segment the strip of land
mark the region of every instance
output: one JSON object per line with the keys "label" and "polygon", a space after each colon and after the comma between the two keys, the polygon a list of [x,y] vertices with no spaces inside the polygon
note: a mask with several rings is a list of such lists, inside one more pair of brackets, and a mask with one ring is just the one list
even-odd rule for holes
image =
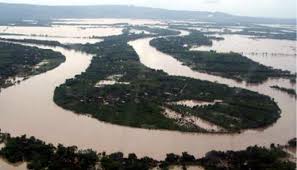
{"label": "strip of land", "polygon": [[[45,169],[51,170],[64,169],[79,170],[94,169],[117,170],[145,170],[157,168],[164,169],[168,169],[169,167],[180,166],[187,170],[187,166],[202,167],[207,170],[218,169],[228,169],[232,170],[245,169],[263,169],[294,170],[297,164],[289,161],[289,154],[284,151],[282,146],[272,144],[270,148],[260,147],[257,146],[249,147],[245,150],[237,151],[228,151],[224,152],[216,151],[211,151],[201,158],[196,158],[184,151],[181,156],[173,153],[169,153],[164,160],[155,160],[148,157],[138,158],[136,154],[132,153],[128,154],[128,157],[124,157],[123,153],[119,152],[108,154],[104,152],[98,153],[90,149],[84,150],[80,150],[75,146],[66,147],[60,144],[57,147],[52,144],[48,144],[34,137],[26,137],[25,135],[18,137],[11,137],[10,134],[0,132],[0,144],[5,145],[0,150],[0,157],[11,163],[26,163],[28,169],[36,170]],[[293,139],[295,144],[297,139]]]}
{"label": "strip of land", "polygon": [[289,71],[284,71],[279,69],[275,69],[261,64],[250,59],[237,53],[218,53],[214,51],[190,51],[191,46],[212,45],[211,37],[208,37],[201,33],[197,31],[192,31],[190,35],[186,36],[174,36],[162,38],[158,38],[151,40],[150,44],[156,48],[160,51],[170,55],[179,60],[194,70],[233,79],[240,81],[246,81],[250,83],[261,83],[269,78],[283,78],[296,79],[296,75],[291,74]]}
{"label": "strip of land", "polygon": [[271,87],[271,88],[279,90],[284,92],[290,95],[296,96],[296,89],[288,88],[281,87],[276,85],[272,86]]}
{"label": "strip of land", "polygon": [[[82,114],[87,114],[99,120],[115,124],[142,128],[175,130],[193,132],[214,132],[211,130],[206,129],[191,121],[182,121],[168,117],[164,114],[165,110],[164,108],[168,108],[179,113],[182,119],[188,118],[192,116],[197,117],[221,127],[224,131],[214,131],[217,132],[237,132],[243,129],[262,127],[274,123],[280,116],[280,110],[272,98],[258,93],[238,88],[231,88],[225,85],[183,77],[174,76],[170,76],[162,71],[149,69],[140,62],[139,57],[132,47],[126,43],[129,41],[145,37],[147,35],[127,34],[108,37],[102,42],[91,45],[82,45],[79,49],[96,55],[92,60],[91,64],[87,70],[82,74],[73,79],[66,80],[66,83],[56,88],[54,97],[54,101],[60,106],[66,109]],[[214,103],[214,105],[190,107],[175,105],[174,103],[183,100],[193,100],[211,102],[218,100],[223,102]]]}
{"label": "strip of land", "polygon": [[0,42],[0,89],[10,86],[18,82],[31,76],[39,74],[47,71],[57,67],[65,61],[65,57],[61,53],[55,52],[52,50],[46,49],[42,49],[35,47],[30,47],[11,43],[5,42]]}

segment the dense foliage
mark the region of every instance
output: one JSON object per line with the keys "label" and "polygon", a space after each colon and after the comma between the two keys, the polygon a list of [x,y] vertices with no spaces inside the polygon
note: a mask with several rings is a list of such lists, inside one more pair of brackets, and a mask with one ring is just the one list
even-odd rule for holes
{"label": "dense foliage", "polygon": [[[65,61],[65,57],[61,53],[55,52],[51,50],[45,49],[40,49],[35,47],[31,47],[15,44],[3,42],[0,42],[0,87],[6,87],[14,83],[9,78],[15,78],[16,76],[23,77],[27,77],[33,75],[39,74],[47,71],[56,67]],[[37,65],[42,62],[45,62],[39,66]]]}
{"label": "dense foliage", "polygon": [[4,38],[0,38],[0,40],[6,41],[17,42],[24,43],[37,44],[41,45],[54,46],[62,46],[62,44],[57,41],[42,40],[30,39],[14,39]]}
{"label": "dense foliage", "polygon": [[47,144],[40,140],[33,137],[27,138],[25,135],[20,137],[11,137],[7,134],[1,134],[1,137],[5,144],[5,147],[0,150],[0,155],[12,163],[27,162],[27,168],[37,170],[42,169],[55,170],[59,169],[72,170],[79,170],[94,169],[98,159],[97,153],[91,150],[78,150],[76,146],[66,147],[59,145],[56,147],[51,144]]}
{"label": "dense foliage", "polygon": [[296,147],[297,139],[295,138],[292,139],[288,141],[288,145],[291,147]]}
{"label": "dense foliage", "polygon": [[201,159],[202,164],[206,170],[248,170],[252,169],[253,170],[293,170],[296,168],[296,164],[292,162],[286,161],[282,159],[289,155],[281,149],[281,148],[273,146],[269,148],[255,146],[253,147],[249,147],[245,150],[239,151],[229,151],[225,152],[213,151],[207,153],[205,157]]}
{"label": "dense foliage", "polygon": [[[96,55],[88,69],[82,74],[66,81],[66,83],[55,89],[54,101],[61,107],[83,114],[89,114],[100,120],[116,124],[136,127],[158,129],[165,129],[185,131],[206,132],[207,130],[200,127],[192,122],[181,124],[175,119],[164,116],[164,107],[170,107],[168,103],[176,101],[189,99],[207,101],[222,100],[223,102],[213,107],[193,108],[190,112],[185,109],[171,108],[180,112],[180,114],[197,116],[222,126],[231,131],[238,131],[239,129],[248,128],[261,127],[276,121],[280,114],[278,106],[270,97],[246,90],[237,88],[230,88],[225,85],[183,77],[170,76],[164,72],[150,69],[141,64],[138,56],[131,46],[127,44],[128,41],[139,38],[144,35],[135,35],[124,34],[119,36],[114,36],[106,38],[103,42],[92,45],[86,45],[81,49]],[[97,86],[102,81],[108,79],[113,76],[119,76],[114,85],[109,85]],[[216,119],[221,121],[210,121]]]}
{"label": "dense foliage", "polygon": [[206,23],[200,24],[202,23],[190,23],[184,22],[186,23],[179,24],[173,23],[169,23],[169,27],[175,29],[181,29],[190,31],[194,31],[198,29],[203,33],[209,35],[217,34],[224,35],[224,34],[229,35],[231,34],[242,35],[250,36],[254,38],[269,39],[286,40],[290,40],[295,41],[296,39],[296,29],[294,29],[294,25],[290,25],[293,27],[275,27],[253,24],[234,24],[210,23],[204,24]]}
{"label": "dense foliage", "polygon": [[97,169],[112,170],[146,170],[155,168],[168,169],[169,166],[182,165],[185,170],[188,165],[202,166],[207,170],[236,170],[240,169],[245,170],[294,170],[296,166],[295,163],[287,161],[288,154],[282,150],[280,146],[276,146],[272,144],[270,148],[254,146],[241,151],[225,151],[227,152],[213,151],[207,153],[205,157],[198,159],[184,151],[181,156],[170,152],[163,161],[158,161],[148,157],[139,158],[133,153],[129,154],[128,157],[124,157],[124,154],[120,152],[113,153],[108,155],[105,152],[101,153],[97,153],[89,149],[87,150],[78,150],[77,146],[66,147],[60,144],[57,147],[51,144],[47,144],[40,140],[33,137],[28,138],[24,135],[20,137],[12,137],[8,134],[0,132],[0,144],[4,142],[4,146],[0,151],[0,156],[11,163],[27,162],[27,169],[38,170],[42,169],[55,170],[93,170]]}
{"label": "dense foliage", "polygon": [[234,79],[240,81],[244,80],[244,81],[257,83],[262,82],[267,79],[271,77],[295,77],[295,75],[291,75],[290,71],[284,71],[265,66],[237,53],[218,53],[214,51],[207,52],[205,51],[190,51],[189,49],[194,45],[211,45],[211,40],[198,31],[193,31],[190,35],[181,37],[176,36],[176,37],[159,38],[151,40],[150,44],[155,47],[159,50],[163,52],[171,55],[185,64],[191,67],[192,69],[212,74]]}
{"label": "dense foliage", "polygon": [[176,30],[172,30],[158,27],[153,27],[145,26],[136,25],[127,27],[129,29],[134,29],[139,30],[146,31],[153,34],[160,36],[166,36],[179,35],[180,33],[180,32]]}

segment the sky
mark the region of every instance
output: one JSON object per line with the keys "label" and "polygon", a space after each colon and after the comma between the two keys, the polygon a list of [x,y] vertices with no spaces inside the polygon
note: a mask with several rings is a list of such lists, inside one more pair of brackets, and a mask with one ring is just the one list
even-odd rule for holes
{"label": "sky", "polygon": [[225,12],[230,14],[246,16],[270,17],[279,18],[296,18],[296,0],[0,0],[0,2],[15,3],[37,4],[48,5],[103,5],[110,4],[129,5],[142,6],[167,9],[182,10],[202,11],[219,12]]}

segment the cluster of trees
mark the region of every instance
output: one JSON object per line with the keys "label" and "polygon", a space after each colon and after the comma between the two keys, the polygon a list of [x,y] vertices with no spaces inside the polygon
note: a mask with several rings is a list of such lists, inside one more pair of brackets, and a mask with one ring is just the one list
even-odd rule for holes
{"label": "cluster of trees", "polygon": [[4,38],[0,38],[0,40],[9,41],[15,42],[26,43],[37,44],[50,46],[54,46],[54,47],[58,46],[62,46],[62,44],[57,41],[40,40],[32,39],[14,39]]}
{"label": "cluster of trees", "polygon": [[277,31],[269,32],[271,31],[265,32],[264,30],[260,29],[261,30],[256,29],[255,31],[252,29],[243,29],[245,30],[234,33],[233,34],[247,35],[256,37],[257,38],[275,39],[284,40],[289,40],[296,41],[296,32],[287,32]]}
{"label": "cluster of trees", "polygon": [[296,147],[297,139],[295,138],[292,139],[288,141],[288,145],[291,147]]}
{"label": "cluster of trees", "polygon": [[[81,49],[91,53],[96,54],[87,70],[82,74],[66,81],[66,83],[56,88],[54,96],[54,100],[60,107],[84,114],[89,114],[100,120],[117,124],[136,127],[156,129],[165,129],[196,132],[204,132],[208,131],[197,126],[180,125],[176,120],[168,118],[162,114],[164,111],[163,107],[174,101],[193,99],[193,100],[212,101],[218,99],[224,101],[215,107],[195,108],[189,112],[185,109],[178,110],[182,114],[189,114],[209,120],[220,118],[221,121],[211,121],[222,126],[231,117],[238,122],[228,129],[238,129],[258,127],[263,126],[277,120],[280,114],[278,106],[270,97],[262,95],[258,93],[236,88],[231,88],[225,85],[183,77],[174,76],[170,76],[162,71],[154,70],[147,68],[140,62],[137,54],[127,42],[147,35],[127,34],[122,35],[107,37],[105,41],[91,45],[84,45]],[[111,75],[122,75],[118,81],[130,83],[109,85],[98,88],[95,84]],[[210,114],[202,114],[206,112]],[[243,127],[241,123],[246,125]]]}
{"label": "cluster of trees", "polygon": [[[240,81],[246,81],[252,83],[260,83],[266,80],[271,77],[295,78],[297,75],[292,75],[289,71],[285,71],[278,69],[274,69],[256,62],[248,58],[237,53],[229,52],[231,53],[218,53],[214,51],[206,52],[208,51],[190,51],[189,49],[193,45],[210,45],[211,43],[210,39],[201,33],[197,31],[193,31],[190,35],[181,37],[176,36],[174,37],[160,38],[154,39],[149,43],[155,47],[159,50],[172,56],[181,61],[185,64],[191,67],[192,69],[212,74],[234,79]],[[187,46],[183,45],[187,43]]]}
{"label": "cluster of trees", "polygon": [[281,91],[282,91],[291,95],[297,96],[296,95],[296,89],[288,88],[281,87],[276,85],[270,87]]}
{"label": "cluster of trees", "polygon": [[132,153],[130,155],[129,153],[127,158],[125,158],[123,153],[119,152],[115,153],[113,153],[109,155],[103,155],[101,160],[100,160],[102,168],[106,170],[146,170],[151,169],[155,167],[158,167],[159,162],[149,157],[137,158],[136,154]]}
{"label": "cluster of trees", "polygon": [[[280,117],[280,110],[276,104],[270,102],[269,98],[263,97],[264,96],[251,95],[246,92],[241,92],[238,97],[236,93],[234,96],[229,96],[233,98],[229,100],[227,96],[226,99],[223,103],[216,103],[212,105],[199,106],[189,107],[184,105],[180,105],[172,104],[171,105],[167,104],[167,107],[177,112],[182,113],[187,113],[187,115],[191,115],[199,117],[212,123],[218,125],[231,132],[239,132],[243,129],[264,127],[273,123]],[[246,101],[242,101],[243,97]]]}
{"label": "cluster of trees", "polygon": [[212,151],[206,154],[206,156],[200,160],[202,165],[204,166],[206,170],[250,170],[250,169],[257,170],[292,170],[296,168],[296,164],[285,159],[289,155],[278,146],[272,144],[270,148],[260,147],[257,146],[249,147],[245,150],[239,151],[228,151],[224,152],[216,151]]}
{"label": "cluster of trees", "polygon": [[[276,27],[263,26],[259,25],[243,24],[245,25],[232,24],[210,23],[206,24],[192,23],[187,23],[177,24],[171,23],[169,28],[178,29],[182,29],[191,31],[195,31],[194,27],[195,28],[199,28],[204,29],[200,31],[205,34],[211,35],[212,34],[230,34],[243,35],[252,36],[255,38],[264,38],[282,40],[291,40],[295,41],[296,39],[296,30],[288,28]],[[238,26],[241,30],[233,31],[232,31],[232,27],[236,29]],[[211,31],[208,29],[212,29]]]}
{"label": "cluster of trees", "polygon": [[0,156],[4,158],[11,163],[27,162],[27,168],[36,170],[43,169],[55,170],[60,169],[79,170],[90,169],[94,169],[99,159],[96,152],[91,150],[78,150],[76,146],[66,147],[60,144],[56,148],[53,144],[48,144],[34,137],[29,138],[24,135],[19,137],[12,137],[8,134],[1,133],[2,139],[5,145],[0,151]]}
{"label": "cluster of trees", "polygon": [[132,25],[134,26],[130,26],[126,27],[129,29],[133,29],[146,31],[155,35],[160,36],[166,36],[179,35],[180,33],[180,31],[168,29],[157,27],[144,26],[138,25]]}
{"label": "cluster of trees", "polygon": [[[6,87],[13,84],[12,82],[8,82],[8,79],[18,76],[25,77],[42,73],[47,71],[56,67],[65,61],[65,57],[61,53],[55,52],[51,50],[45,49],[40,49],[35,47],[31,47],[10,43],[4,42],[0,42],[0,87]],[[39,67],[34,67],[38,64],[43,61],[47,62]]]}
{"label": "cluster of trees", "polygon": [[34,137],[26,137],[25,135],[18,137],[11,137],[9,134],[0,132],[0,143],[4,143],[4,147],[0,151],[0,156],[11,163],[27,162],[27,169],[38,170],[42,169],[55,170],[59,169],[70,170],[93,170],[97,169],[112,170],[146,170],[156,168],[167,169],[171,166],[181,165],[185,170],[188,165],[198,165],[203,167],[207,170],[219,169],[222,170],[235,170],[240,169],[247,170],[251,169],[258,170],[294,170],[296,166],[295,163],[287,161],[288,154],[282,150],[280,146],[275,146],[273,143],[270,148],[254,146],[241,151],[228,151],[224,152],[216,151],[212,151],[208,153],[203,157],[198,159],[184,151],[181,156],[173,153],[169,153],[164,160],[158,161],[148,157],[138,158],[136,154],[132,153],[125,157],[123,153],[119,152],[113,153],[108,155],[104,152],[98,153],[90,149],[84,150],[80,150],[75,146],[66,147],[60,144],[57,147],[51,144],[48,144]]}

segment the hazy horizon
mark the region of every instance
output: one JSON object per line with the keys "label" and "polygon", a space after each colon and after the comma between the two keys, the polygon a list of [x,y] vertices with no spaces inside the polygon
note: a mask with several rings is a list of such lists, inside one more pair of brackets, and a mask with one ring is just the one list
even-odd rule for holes
{"label": "hazy horizon", "polygon": [[137,6],[158,8],[174,10],[204,11],[215,12],[221,12],[228,13],[233,15],[248,16],[257,17],[280,18],[296,18],[296,1],[294,0],[252,0],[241,1],[237,0],[186,0],[182,2],[178,0],[101,0],[100,2],[93,0],[73,0],[70,2],[66,0],[15,0],[0,0],[0,3],[20,3],[24,4],[45,5],[132,5]]}

